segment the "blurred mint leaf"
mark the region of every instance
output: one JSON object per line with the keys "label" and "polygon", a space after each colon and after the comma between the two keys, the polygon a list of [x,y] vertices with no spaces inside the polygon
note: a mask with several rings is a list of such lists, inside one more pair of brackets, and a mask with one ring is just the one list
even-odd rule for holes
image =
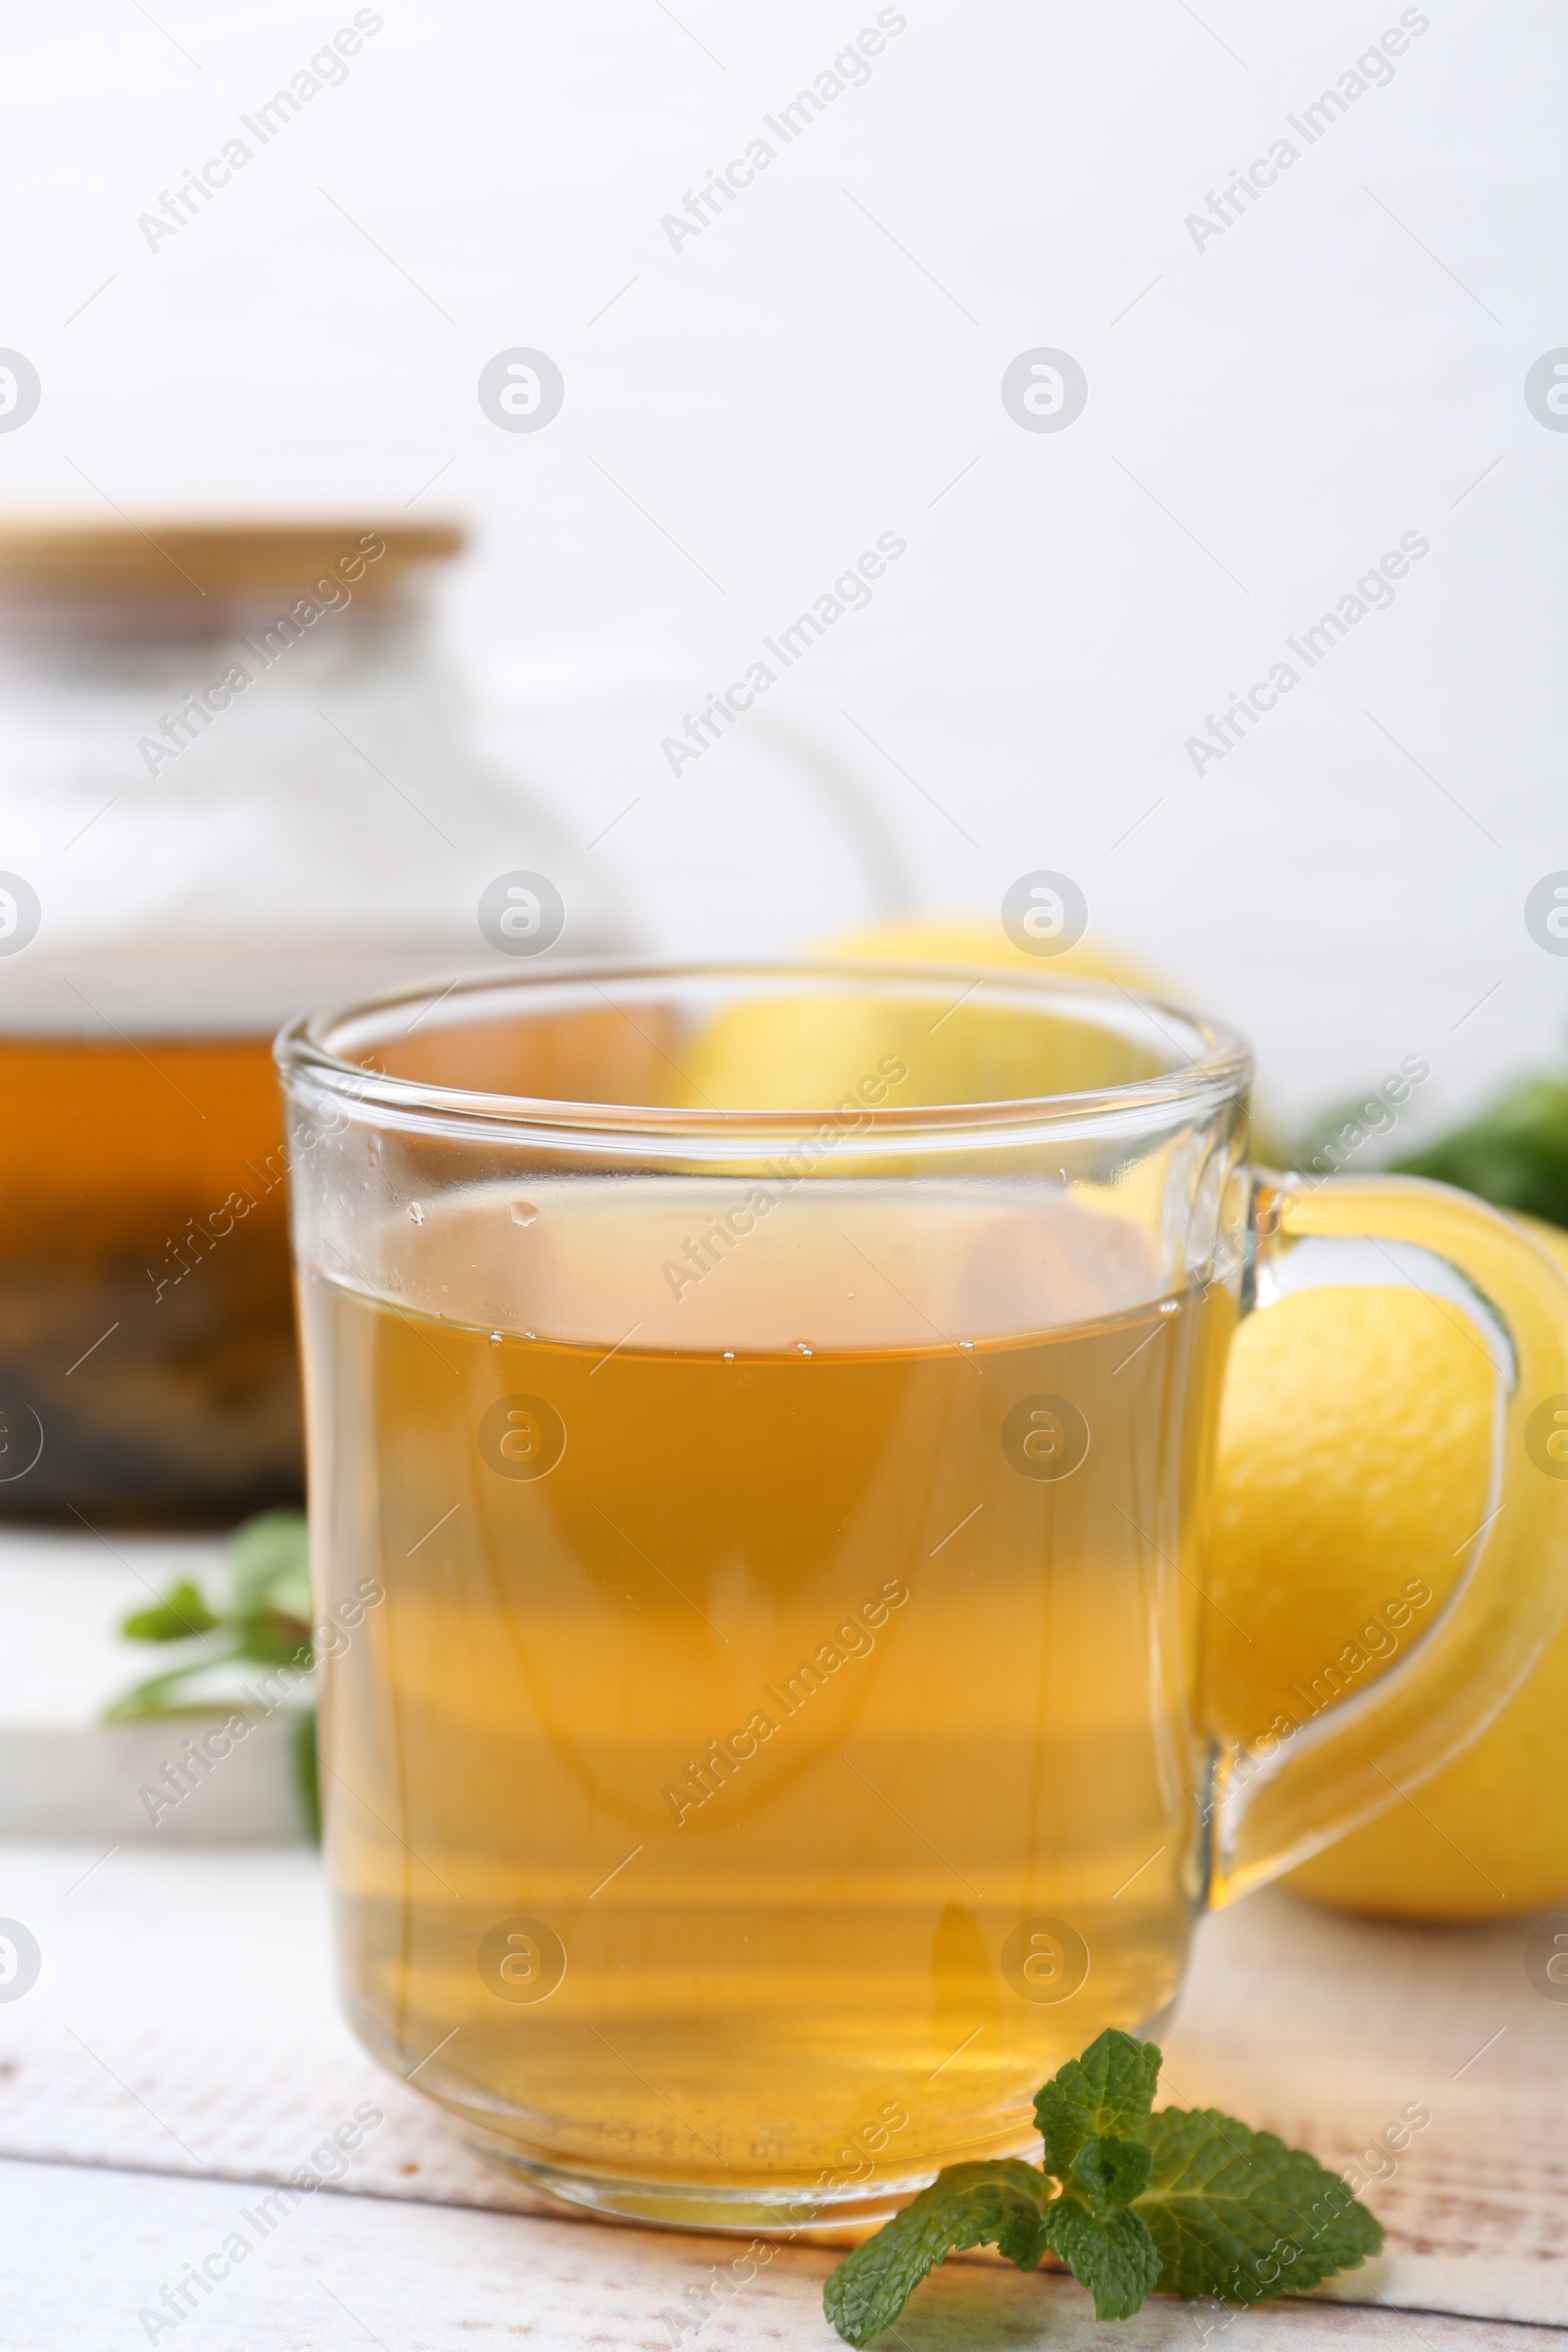
{"label": "blurred mint leaf", "polygon": [[291,1735],[291,1761],[296,1791],[308,1833],[313,1842],[319,1843],[321,1838],[321,1817],[317,1709],[313,1706],[300,1715]]}
{"label": "blurred mint leaf", "polygon": [[1459,1187],[1500,1207],[1568,1227],[1568,1083],[1543,1078],[1524,1082],[1504,1095],[1474,1120],[1418,1152],[1390,1163],[1397,1172],[1427,1177]]}
{"label": "blurred mint leaf", "polygon": [[213,1701],[192,1694],[191,1685],[220,1667],[240,1663],[309,1672],[314,1664],[306,1523],[299,1512],[278,1509],[246,1521],[229,1542],[227,1563],[230,1597],[227,1603],[212,1603],[189,1578],[179,1580],[152,1606],[130,1613],[119,1629],[127,1639],[188,1645],[178,1661],[132,1687],[105,1710],[106,1721],[212,1711]]}
{"label": "blurred mint leaf", "polygon": [[190,1580],[182,1580],[172,1587],[167,1594],[153,1605],[133,1611],[121,1621],[120,1630],[124,1639],[163,1643],[208,1633],[221,1622]]}
{"label": "blurred mint leaf", "polygon": [[237,1654],[233,1641],[220,1629],[211,1637],[203,1639],[196,1654],[161,1674],[136,1683],[104,1710],[104,1720],[110,1722],[141,1719],[151,1717],[213,1712],[211,1708],[189,1698],[186,1688],[193,1679],[231,1662]]}
{"label": "blurred mint leaf", "polygon": [[258,1515],[245,1522],[230,1541],[228,1557],[233,1612],[246,1616],[267,1608],[309,1625],[312,1613],[307,1523],[301,1512],[277,1508]]}
{"label": "blurred mint leaf", "polygon": [[244,1618],[238,1623],[235,1654],[245,1660],[270,1666],[291,1666],[308,1671],[314,1662],[309,1627],[299,1619],[281,1616],[272,1611],[262,1611]]}

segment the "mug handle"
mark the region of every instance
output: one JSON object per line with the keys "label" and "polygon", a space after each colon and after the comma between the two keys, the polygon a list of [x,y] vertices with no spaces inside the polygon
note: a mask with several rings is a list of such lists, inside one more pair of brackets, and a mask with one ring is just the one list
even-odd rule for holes
{"label": "mug handle", "polygon": [[[1250,1262],[1243,1286],[1242,1312],[1273,1305],[1270,1279],[1293,1251],[1315,1240],[1411,1246],[1445,1261],[1490,1314],[1501,1343],[1489,1500],[1462,1575],[1425,1637],[1370,1688],[1284,1737],[1216,1741],[1211,1808],[1209,1900],[1218,1907],[1289,1869],[1384,1811],[1449,1762],[1487,1728],[1525,1679],[1568,1608],[1568,1278],[1521,1226],[1474,1199],[1444,1185],[1413,1178],[1283,1175],[1264,1170],[1253,1179]],[[1391,1285],[1410,1281],[1391,1253],[1387,1275],[1336,1272],[1335,1281]],[[1481,1326],[1454,1303],[1446,1310],[1486,1345]]]}

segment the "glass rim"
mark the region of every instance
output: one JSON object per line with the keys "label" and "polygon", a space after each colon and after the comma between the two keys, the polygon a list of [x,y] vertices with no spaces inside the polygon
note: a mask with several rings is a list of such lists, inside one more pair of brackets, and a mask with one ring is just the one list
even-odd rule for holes
{"label": "glass rim", "polygon": [[631,956],[565,959],[522,971],[472,971],[396,986],[298,1014],[280,1029],[272,1049],[282,1079],[308,1081],[341,1101],[447,1131],[483,1128],[635,1140],[647,1146],[785,1138],[839,1112],[839,1104],[769,1108],[611,1102],[499,1093],[378,1072],[333,1048],[345,1030],[421,1006],[402,1034],[444,1007],[446,1025],[476,998],[598,992],[614,1010],[611,985],[679,986],[760,981],[808,995],[835,982],[845,996],[952,987],[955,1005],[981,992],[1027,1005],[1075,999],[1115,1010],[1124,1024],[1129,1006],[1161,1034],[1181,1056],[1166,1070],[1098,1088],[976,1102],[858,1107],[861,1138],[971,1135],[1102,1121],[1136,1124],[1177,1108],[1202,1112],[1246,1093],[1253,1071],[1251,1049],[1230,1025],[1158,995],[1073,973],[913,958],[862,959],[839,956],[671,958]]}

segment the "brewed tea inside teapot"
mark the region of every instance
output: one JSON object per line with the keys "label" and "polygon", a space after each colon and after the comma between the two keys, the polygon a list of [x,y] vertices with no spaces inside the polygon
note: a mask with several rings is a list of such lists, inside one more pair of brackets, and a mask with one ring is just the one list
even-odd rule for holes
{"label": "brewed tea inside teapot", "polygon": [[270,1040],[283,1020],[307,1005],[512,955],[598,953],[626,943],[605,885],[555,826],[472,750],[464,698],[434,654],[421,582],[464,544],[459,526],[348,520],[0,526],[0,1519],[157,1525],[222,1523],[302,1494],[300,1412],[284,1212],[285,1160]]}

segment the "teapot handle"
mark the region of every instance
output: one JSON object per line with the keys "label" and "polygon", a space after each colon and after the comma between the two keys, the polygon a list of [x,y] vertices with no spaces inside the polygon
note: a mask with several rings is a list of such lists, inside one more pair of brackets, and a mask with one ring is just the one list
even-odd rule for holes
{"label": "teapot handle", "polygon": [[[833,741],[813,720],[776,710],[760,697],[744,719],[749,734],[780,752],[790,770],[834,822],[863,878],[867,915],[882,919],[912,911],[920,901],[916,882],[898,836],[887,820],[861,761]],[[708,697],[694,690],[690,673],[671,670],[616,674],[587,670],[538,678],[482,699],[490,724],[601,721],[609,714],[646,711],[653,730],[667,728],[670,710],[701,707]],[[542,783],[522,774],[516,788],[536,801],[559,832],[563,819]],[[526,760],[514,755],[502,764],[522,768]]]}

